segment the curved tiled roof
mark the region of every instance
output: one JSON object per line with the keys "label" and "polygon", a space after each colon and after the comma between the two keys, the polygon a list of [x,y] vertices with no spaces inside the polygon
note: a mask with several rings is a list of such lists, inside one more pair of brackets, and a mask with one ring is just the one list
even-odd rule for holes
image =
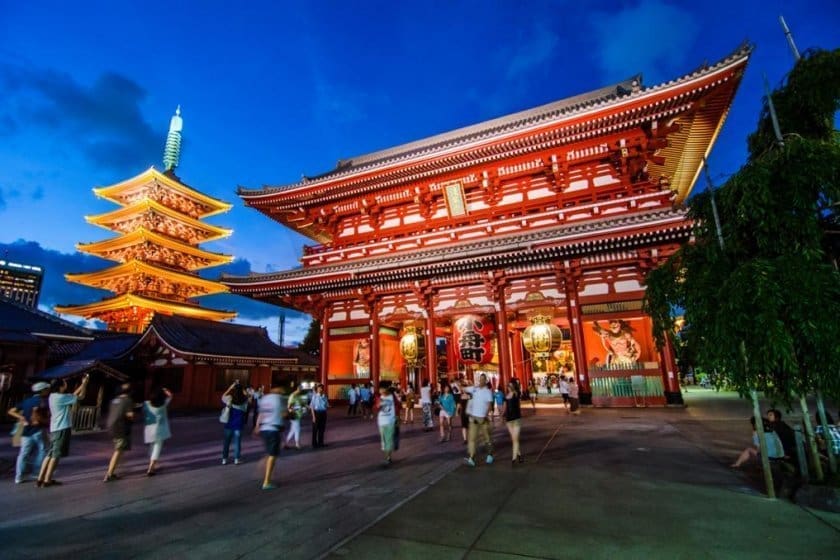
{"label": "curved tiled roof", "polygon": [[281,347],[271,342],[265,328],[175,316],[156,314],[143,338],[153,332],[168,346],[178,353],[208,357],[225,358],[235,357],[269,361],[288,360],[295,360],[296,356],[291,356]]}
{"label": "curved tiled roof", "polygon": [[364,171],[371,171],[379,167],[398,163],[422,156],[433,154],[477,141],[509,134],[545,123],[555,119],[572,117],[594,108],[605,106],[616,102],[639,98],[709,74],[747,57],[752,49],[746,42],[734,52],[715,64],[702,66],[695,71],[673,80],[650,87],[641,87],[641,75],[594,91],[480,123],[373,153],[340,161],[335,169],[315,177],[305,177],[299,182],[281,186],[267,186],[261,189],[249,189],[239,186],[238,193],[243,199],[256,198],[302,187],[307,187]]}

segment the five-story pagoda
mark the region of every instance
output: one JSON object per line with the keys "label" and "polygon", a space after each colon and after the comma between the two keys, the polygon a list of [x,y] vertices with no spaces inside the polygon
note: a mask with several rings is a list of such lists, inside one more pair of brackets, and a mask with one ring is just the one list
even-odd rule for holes
{"label": "five-story pagoda", "polygon": [[198,277],[197,270],[230,262],[234,257],[202,250],[198,244],[230,236],[232,230],[207,224],[203,219],[230,209],[232,205],[205,195],[184,184],[173,172],[178,163],[182,121],[179,108],[171,120],[164,158],[164,172],[151,168],[132,178],[110,186],[92,189],[96,195],[118,204],[121,208],[101,215],[86,217],[88,222],[117,233],[117,237],[96,242],[77,245],[77,250],[119,263],[107,269],[91,273],[69,274],[64,276],[70,281],[111,291],[114,295],[101,301],[79,305],[56,306],[56,311],[106,322],[108,330],[141,333],[156,313],[214,320],[223,320],[235,317],[234,312],[201,308],[192,298],[228,291],[225,285]]}

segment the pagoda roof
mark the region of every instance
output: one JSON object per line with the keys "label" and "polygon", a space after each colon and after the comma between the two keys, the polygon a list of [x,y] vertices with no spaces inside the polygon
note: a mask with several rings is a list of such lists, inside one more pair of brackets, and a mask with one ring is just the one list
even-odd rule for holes
{"label": "pagoda roof", "polygon": [[145,339],[154,334],[166,346],[177,354],[200,358],[217,359],[234,358],[255,360],[261,362],[275,363],[284,362],[296,363],[299,359],[271,341],[265,328],[238,324],[218,322],[180,316],[155,315],[147,330],[136,344],[141,345]]}
{"label": "pagoda roof", "polygon": [[153,182],[157,182],[207,207],[209,210],[199,216],[203,218],[230,210],[233,205],[204,194],[185,184],[172,174],[159,171],[152,167],[131,178],[109,186],[93,188],[94,193],[99,197],[104,198],[120,205],[125,205],[125,196]]}
{"label": "pagoda roof", "polygon": [[257,296],[261,293],[275,293],[279,288],[290,294],[310,294],[329,289],[353,288],[381,282],[415,280],[507,266],[527,266],[570,258],[579,258],[612,250],[617,250],[676,240],[683,241],[690,235],[691,222],[687,218],[685,209],[677,207],[668,208],[585,221],[517,234],[497,235],[489,238],[411,251],[393,253],[386,256],[350,260],[337,264],[315,265],[286,271],[269,273],[252,273],[247,276],[234,276],[223,274],[221,280],[234,293]]}
{"label": "pagoda roof", "polygon": [[95,317],[104,313],[136,307],[150,310],[162,314],[177,314],[189,317],[201,318],[216,321],[231,319],[236,316],[236,312],[210,309],[187,303],[164,300],[131,294],[123,294],[88,304],[61,306],[55,306],[56,312],[86,317]]}
{"label": "pagoda roof", "polygon": [[209,241],[224,238],[230,236],[234,230],[211,225],[175,211],[152,200],[145,199],[125,207],[103,214],[85,217],[87,222],[112,231],[110,224],[130,218],[148,211],[153,211],[200,231],[204,232],[208,235],[203,241]]}
{"label": "pagoda roof", "polygon": [[12,342],[35,342],[40,339],[52,339],[72,341],[88,341],[94,339],[90,331],[53,315],[0,298],[0,340]]}
{"label": "pagoda roof", "polygon": [[[522,153],[525,137],[544,145],[548,139],[556,145],[569,144],[601,134],[595,129],[616,131],[628,123],[637,123],[653,114],[676,113],[667,103],[683,103],[689,91],[699,96],[708,94],[709,90],[729,82],[733,84],[684,131],[669,153],[680,156],[666,158],[667,163],[660,171],[672,178],[671,185],[681,201],[687,195],[700,171],[703,159],[711,149],[728,111],[735,89],[752,49],[746,44],[717,63],[703,66],[679,78],[652,87],[642,87],[640,75],[594,91],[366,155],[339,161],[335,169],[315,177],[305,177],[297,183],[253,189],[239,187],[238,194],[249,206],[301,207],[361,194],[408,181],[432,177],[446,170],[463,169],[494,157],[492,146],[507,143]],[[311,231],[301,230],[303,234],[316,238]],[[562,134],[549,132],[562,128]]]}
{"label": "pagoda roof", "polygon": [[205,268],[233,262],[234,256],[222,254],[207,251],[173,238],[159,234],[141,227],[132,232],[112,238],[90,243],[77,243],[76,248],[81,252],[96,255],[100,255],[105,252],[123,249],[147,242],[160,246],[169,248],[185,254],[209,261],[207,265],[198,268]]}
{"label": "pagoda roof", "polygon": [[107,289],[103,285],[109,280],[123,276],[142,274],[152,277],[158,277],[195,287],[202,288],[206,290],[199,295],[209,295],[228,291],[226,287],[218,282],[204,279],[198,276],[166,269],[138,260],[132,260],[102,270],[86,273],[71,273],[65,274],[65,278],[69,281],[95,287]]}

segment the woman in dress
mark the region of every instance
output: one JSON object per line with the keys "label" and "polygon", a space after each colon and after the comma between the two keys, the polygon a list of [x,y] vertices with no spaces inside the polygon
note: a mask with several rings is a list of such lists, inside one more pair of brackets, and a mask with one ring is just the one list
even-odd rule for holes
{"label": "woman in dress", "polygon": [[299,384],[289,397],[288,408],[290,424],[290,428],[283,447],[288,450],[289,446],[289,442],[294,439],[295,449],[300,449],[300,429],[301,419],[304,415],[306,411],[306,406]]}
{"label": "woman in dress", "polygon": [[222,457],[222,466],[228,463],[229,452],[231,441],[234,445],[234,464],[241,464],[241,435],[244,428],[244,423],[248,405],[248,397],[237,379],[222,396],[222,401],[224,405],[230,408],[229,416],[224,428],[224,437]]}
{"label": "woman in dress", "polygon": [[532,408],[535,409],[536,402],[537,398],[538,390],[533,379],[531,379],[527,389],[527,393],[532,405]]}
{"label": "woman in dress", "polygon": [[439,398],[440,411],[439,414],[440,436],[439,442],[450,441],[452,428],[451,423],[451,418],[455,415],[456,409],[455,399],[451,392],[451,387],[447,384],[442,385],[442,392]]}
{"label": "woman in dress", "polygon": [[512,465],[524,462],[520,450],[521,412],[521,402],[519,390],[517,384],[512,381],[507,384],[507,391],[504,398],[504,408],[503,413],[506,424],[512,443]]}
{"label": "woman in dress", "polygon": [[402,395],[402,401],[404,404],[404,415],[405,413],[404,423],[406,424],[414,422],[414,406],[416,395],[413,383],[409,382],[405,390]]}
{"label": "woman in dress", "polygon": [[156,474],[163,443],[167,439],[171,438],[171,433],[168,418],[168,406],[172,399],[172,394],[167,388],[159,387],[153,391],[150,399],[145,401],[143,406],[144,416],[144,443],[150,446],[150,460],[146,475],[151,476]]}

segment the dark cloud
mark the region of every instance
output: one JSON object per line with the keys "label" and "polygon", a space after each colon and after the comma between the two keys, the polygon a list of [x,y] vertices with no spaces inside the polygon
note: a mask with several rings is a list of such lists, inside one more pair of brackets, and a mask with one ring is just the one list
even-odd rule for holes
{"label": "dark cloud", "polygon": [[20,130],[20,122],[27,122],[30,128],[36,127],[63,140],[72,139],[72,145],[77,146],[83,155],[96,165],[120,170],[139,161],[152,161],[163,147],[163,138],[159,137],[143,117],[140,107],[146,96],[145,90],[137,83],[121,75],[110,72],[104,73],[91,85],[81,84],[68,74],[47,69],[26,68],[8,64],[0,67],[0,133],[8,135]]}

